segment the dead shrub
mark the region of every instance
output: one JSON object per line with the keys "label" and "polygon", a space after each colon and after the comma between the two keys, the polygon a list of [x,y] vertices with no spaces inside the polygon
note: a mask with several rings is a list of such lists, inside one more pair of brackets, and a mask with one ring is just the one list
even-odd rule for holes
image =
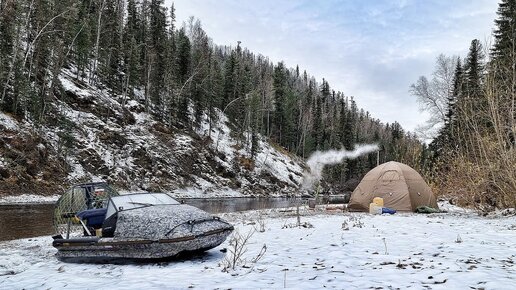
{"label": "dead shrub", "polygon": [[223,272],[228,272],[231,270],[235,270],[237,266],[245,265],[245,261],[244,256],[248,250],[247,245],[250,239],[256,231],[252,230],[247,233],[242,235],[238,230],[235,230],[229,239],[229,245],[227,253],[225,258],[222,263]]}
{"label": "dead shrub", "polygon": [[252,159],[244,157],[238,157],[239,164],[245,169],[249,171],[253,171],[255,167],[255,163]]}

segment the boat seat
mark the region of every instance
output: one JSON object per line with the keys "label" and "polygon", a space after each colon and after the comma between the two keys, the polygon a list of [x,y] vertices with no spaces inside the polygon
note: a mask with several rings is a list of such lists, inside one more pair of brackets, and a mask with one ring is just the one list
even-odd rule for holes
{"label": "boat seat", "polygon": [[92,209],[86,210],[79,212],[76,216],[82,220],[86,220],[86,226],[95,230],[96,229],[102,228],[102,225],[106,216],[107,208],[104,208],[100,209]]}

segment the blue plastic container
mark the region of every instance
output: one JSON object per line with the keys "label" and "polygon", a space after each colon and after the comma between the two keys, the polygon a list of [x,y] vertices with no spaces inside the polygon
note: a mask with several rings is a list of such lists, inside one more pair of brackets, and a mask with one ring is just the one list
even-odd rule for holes
{"label": "blue plastic container", "polygon": [[382,210],[382,214],[386,213],[391,214],[395,214],[396,212],[396,210],[394,209],[383,207]]}

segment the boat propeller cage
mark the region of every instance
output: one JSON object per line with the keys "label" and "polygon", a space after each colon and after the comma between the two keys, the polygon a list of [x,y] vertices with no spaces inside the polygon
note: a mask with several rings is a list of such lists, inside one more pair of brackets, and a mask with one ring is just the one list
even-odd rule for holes
{"label": "boat propeller cage", "polygon": [[120,194],[105,183],[101,182],[99,183],[88,183],[76,185],[69,189],[61,196],[56,204],[54,211],[54,220],[53,222],[56,233],[68,238],[71,236],[78,236],[82,235],[83,227],[78,219],[76,219],[76,214],[83,210],[101,208],[105,208],[110,197],[119,195]]}

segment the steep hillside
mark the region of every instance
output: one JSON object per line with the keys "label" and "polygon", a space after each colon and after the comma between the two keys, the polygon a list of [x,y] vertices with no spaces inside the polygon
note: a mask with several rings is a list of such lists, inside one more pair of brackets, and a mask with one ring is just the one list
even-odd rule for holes
{"label": "steep hillside", "polygon": [[190,111],[193,130],[176,128],[158,121],[145,111],[145,101],[143,97],[125,102],[122,97],[112,98],[107,90],[97,87],[88,86],[88,82],[75,79],[73,69],[64,69],[58,77],[61,85],[59,98],[48,103],[46,122],[41,125],[18,120],[7,114],[0,113],[0,195],[14,195],[26,193],[39,194],[52,194],[73,183],[94,180],[104,180],[123,190],[133,191],[140,190],[173,192],[180,196],[262,196],[295,194],[301,182],[304,163],[277,146],[272,146],[259,136],[259,149],[254,159],[250,158],[250,138],[239,136],[232,129],[235,125],[230,123],[222,112],[216,111],[218,118],[210,125],[208,116],[203,115],[200,124],[196,124]]}
{"label": "steep hillside", "polygon": [[394,160],[406,163],[419,170],[425,162],[424,148],[414,135],[405,132],[399,123],[385,124],[357,106],[355,98],[333,89],[324,77],[321,82],[297,65],[271,62],[269,58],[242,46],[217,45],[203,29],[200,20],[194,19],[180,25],[176,24],[175,7],[165,7],[163,1],[66,1],[50,0],[46,1],[7,1],[0,14],[0,111],[2,115],[0,190],[1,194],[55,192],[59,186],[79,181],[102,179],[128,190],[176,191],[186,195],[194,194],[190,187],[213,195],[258,194],[280,194],[296,192],[303,170],[299,160],[288,154],[306,158],[315,152],[336,149],[354,150],[356,144],[378,144],[382,150],[378,156],[372,154],[326,167],[321,176],[328,187],[340,192],[351,190],[366,172],[380,162]]}

